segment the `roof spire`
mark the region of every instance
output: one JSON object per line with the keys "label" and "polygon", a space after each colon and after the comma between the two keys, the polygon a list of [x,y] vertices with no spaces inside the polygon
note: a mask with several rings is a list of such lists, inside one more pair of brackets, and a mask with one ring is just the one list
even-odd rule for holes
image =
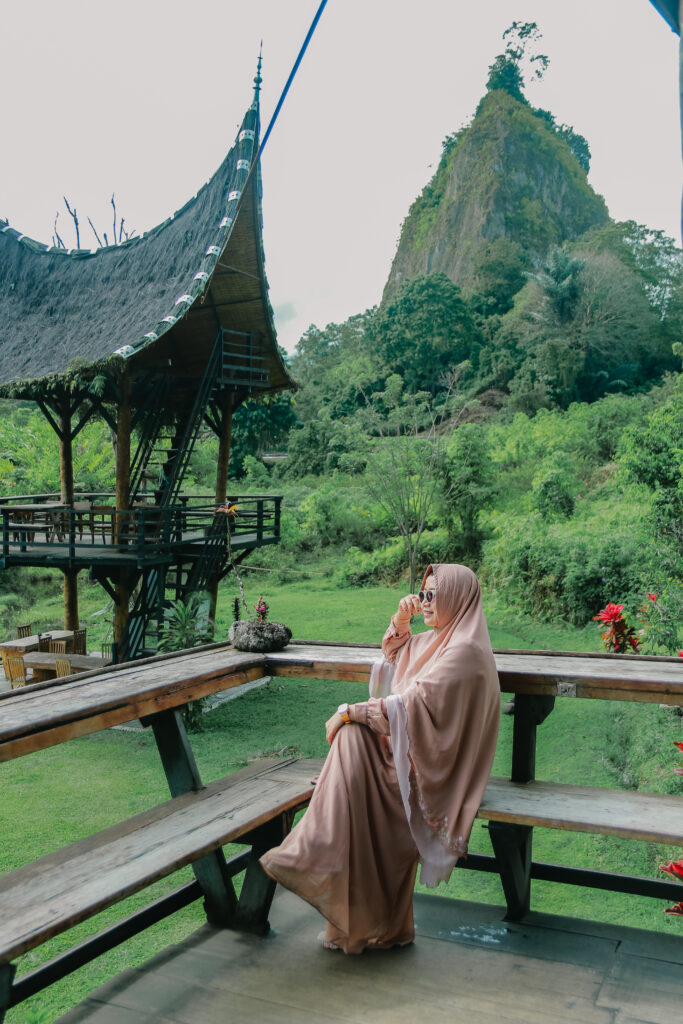
{"label": "roof spire", "polygon": [[262,61],[262,42],[261,40],[259,55],[257,65],[257,73],[254,79],[254,99],[257,103],[260,90],[260,86],[262,81],[261,71]]}

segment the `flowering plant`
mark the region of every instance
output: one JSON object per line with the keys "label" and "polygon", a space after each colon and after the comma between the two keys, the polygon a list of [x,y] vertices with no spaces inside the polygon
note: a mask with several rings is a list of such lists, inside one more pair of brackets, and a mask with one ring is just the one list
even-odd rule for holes
{"label": "flowering plant", "polygon": [[265,622],[267,617],[268,609],[268,605],[262,596],[259,597],[254,607],[257,617],[257,622]]}
{"label": "flowering plant", "polygon": [[605,649],[610,653],[638,653],[641,640],[641,637],[622,615],[624,605],[610,602],[594,617],[594,621],[599,621],[608,627],[601,635]]}
{"label": "flowering plant", "polygon": [[[683,856],[679,856],[678,861],[671,861],[667,864],[661,864],[660,869],[668,874],[677,881],[683,882]],[[664,910],[667,915],[683,917],[683,900]],[[678,764],[673,771],[679,776],[683,776],[683,765]],[[683,742],[679,741],[674,741],[674,745],[683,753]]]}

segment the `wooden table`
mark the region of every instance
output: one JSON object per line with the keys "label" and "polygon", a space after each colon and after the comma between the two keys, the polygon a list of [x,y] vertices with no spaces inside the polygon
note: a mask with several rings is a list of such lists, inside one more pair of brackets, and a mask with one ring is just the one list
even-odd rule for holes
{"label": "wooden table", "polygon": [[59,641],[64,639],[67,643],[67,653],[73,642],[74,631],[70,630],[51,630],[40,634],[32,634],[27,637],[18,639],[10,640],[0,643],[0,651],[5,669],[5,675],[8,675],[5,665],[5,658],[7,654],[11,654],[23,656],[31,652],[39,650],[39,638],[45,639],[47,637],[51,640]]}
{"label": "wooden table", "polygon": [[55,678],[57,674],[56,667],[56,658],[63,658],[69,661],[73,674],[101,669],[110,664],[110,660],[99,656],[92,656],[76,654],[66,654],[62,655],[50,652],[35,652],[24,655],[24,666],[33,669],[32,682],[37,682]]}
{"label": "wooden table", "polygon": [[40,503],[14,504],[3,507],[10,512],[10,522],[19,542],[22,550],[25,550],[27,542],[32,542],[36,530],[31,528],[40,521],[36,516],[40,517],[44,512],[45,536],[46,543],[59,533],[59,514],[70,507],[66,504],[61,502],[44,502]]}

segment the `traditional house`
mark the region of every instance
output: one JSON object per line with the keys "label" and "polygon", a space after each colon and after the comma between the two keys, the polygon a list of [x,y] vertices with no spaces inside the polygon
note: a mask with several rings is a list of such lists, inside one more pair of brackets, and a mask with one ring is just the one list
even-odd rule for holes
{"label": "traditional house", "polygon": [[[0,220],[0,397],[35,400],[59,437],[61,495],[2,500],[2,569],[15,565],[56,566],[64,572],[66,627],[78,625],[77,576],[85,568],[115,600],[115,654],[124,661],[154,647],[166,595],[183,596],[195,589],[215,590],[230,561],[259,544],[276,542],[279,536],[279,499],[266,497],[241,503],[239,511],[224,515],[232,413],[246,397],[294,387],[278,351],[265,274],[262,238],[258,74],[253,99],[229,153],[211,180],[171,218],[139,237],[92,250],[57,248],[38,243]],[[116,481],[111,496],[74,494],[72,442],[86,421],[103,416],[116,438]],[[215,493],[202,499],[180,493],[195,441],[206,423],[220,439]]]}

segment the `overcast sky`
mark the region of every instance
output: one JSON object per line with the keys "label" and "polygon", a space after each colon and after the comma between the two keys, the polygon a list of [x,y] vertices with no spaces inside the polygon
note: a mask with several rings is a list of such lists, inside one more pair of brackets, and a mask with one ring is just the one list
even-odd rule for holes
{"label": "overcast sky", "polygon": [[[330,0],[263,156],[265,260],[280,342],[291,351],[307,325],[340,321],[379,301],[408,207],[434,172],[443,138],[470,118],[485,88],[488,66],[503,47],[502,32],[514,20],[538,22],[550,66],[543,81],[527,88],[529,102],[548,109],[587,138],[593,155],[589,182],[605,198],[614,219],[635,219],[679,239],[681,178],[677,38],[647,0],[479,0]],[[214,172],[232,143],[251,94],[260,39],[263,43],[262,121],[264,130],[316,9],[319,0],[207,0],[192,4],[175,0],[32,0],[0,0],[2,141],[0,168],[0,215],[29,236],[50,243],[56,210],[66,244],[76,244],[61,196],[66,195],[79,211],[83,247],[96,244],[85,223],[88,214],[100,231],[110,229],[112,190],[128,226],[142,233],[182,206]]]}

